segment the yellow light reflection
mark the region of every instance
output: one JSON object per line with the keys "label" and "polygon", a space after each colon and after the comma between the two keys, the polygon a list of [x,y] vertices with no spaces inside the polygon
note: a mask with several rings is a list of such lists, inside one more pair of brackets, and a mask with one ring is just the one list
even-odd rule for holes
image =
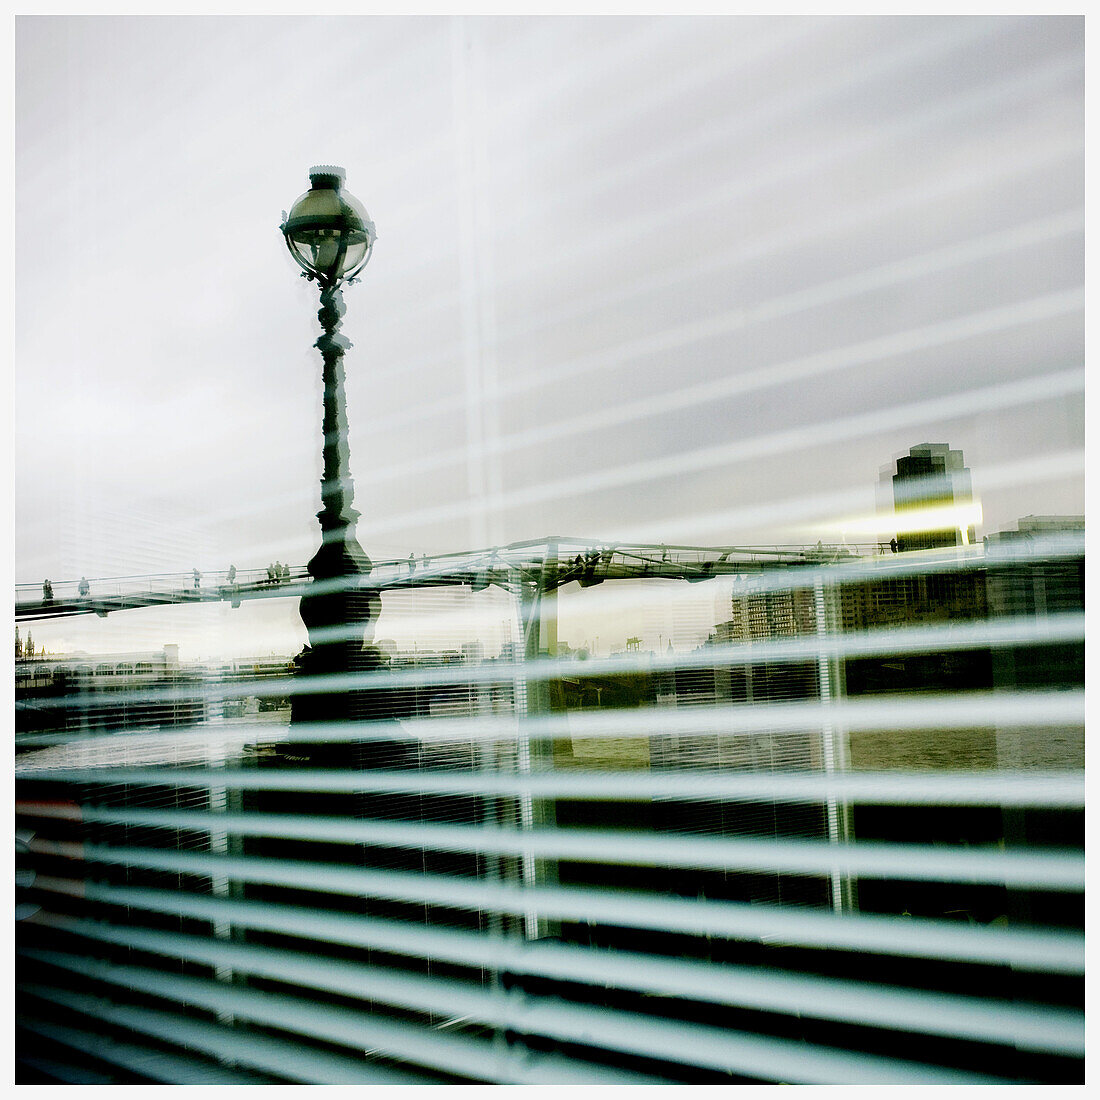
{"label": "yellow light reflection", "polygon": [[873,536],[899,534],[913,534],[954,529],[962,532],[964,545],[968,542],[967,529],[982,523],[982,508],[979,500],[948,505],[907,509],[877,513],[867,516],[850,517],[820,525],[831,533],[847,535]]}

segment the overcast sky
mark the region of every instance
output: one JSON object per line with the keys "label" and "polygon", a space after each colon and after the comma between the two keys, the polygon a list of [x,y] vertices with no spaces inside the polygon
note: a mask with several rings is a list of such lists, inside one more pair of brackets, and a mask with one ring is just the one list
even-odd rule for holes
{"label": "overcast sky", "polygon": [[[450,551],[552,535],[719,545],[815,541],[840,520],[873,511],[879,470],[911,445],[930,440],[962,449],[986,516],[978,535],[1012,526],[1021,515],[1083,512],[1083,19],[1018,17],[749,18],[21,17],[16,36],[16,580],[27,581],[305,563],[318,543],[321,387],[315,288],[300,279],[276,228],[319,162],[341,164],[380,237],[361,283],[346,290],[347,394],[360,540],[372,558]],[[33,627],[47,645],[105,652],[180,642],[186,655],[255,649],[290,652],[304,637],[291,602],[275,601],[265,609],[141,612]]]}

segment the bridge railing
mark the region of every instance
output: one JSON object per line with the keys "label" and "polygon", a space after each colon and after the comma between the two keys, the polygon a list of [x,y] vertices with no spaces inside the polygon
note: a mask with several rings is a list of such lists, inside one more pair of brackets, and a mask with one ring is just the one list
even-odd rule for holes
{"label": "bridge railing", "polygon": [[[167,573],[105,578],[86,578],[87,592],[82,591],[82,581],[76,578],[50,582],[52,598],[57,603],[74,601],[82,598],[101,599],[139,594],[160,595],[219,592],[234,588],[276,587],[280,585],[310,579],[304,567],[289,567],[289,575],[274,578],[264,569],[238,569],[231,582],[229,570],[201,573],[197,582],[193,573]],[[48,600],[43,584],[21,583],[15,586],[16,605],[27,604]]]}
{"label": "bridge railing", "polygon": [[[739,569],[758,570],[774,563],[829,563],[862,555],[881,557],[888,548],[878,544],[834,546],[814,549],[798,546],[765,546],[721,548],[659,545],[639,546],[627,545],[595,546],[583,539],[562,539],[555,542],[553,554],[558,560],[558,574],[562,584],[574,578],[588,584],[594,577],[659,577],[700,580]],[[42,584],[22,583],[15,585],[16,610],[31,617],[47,617],[52,607],[60,614],[143,606],[150,602],[225,599],[242,592],[250,596],[274,594],[283,586],[310,580],[304,565],[271,575],[267,568],[237,569],[231,581],[229,570],[194,573],[146,574],[122,577],[51,580],[49,596]],[[476,573],[480,582],[510,583],[514,570],[540,570],[549,550],[547,543],[538,541],[472,551],[374,561],[371,577],[383,588],[396,584],[466,583]],[[580,564],[597,555],[598,568]],[[115,600],[120,608],[108,606]]]}

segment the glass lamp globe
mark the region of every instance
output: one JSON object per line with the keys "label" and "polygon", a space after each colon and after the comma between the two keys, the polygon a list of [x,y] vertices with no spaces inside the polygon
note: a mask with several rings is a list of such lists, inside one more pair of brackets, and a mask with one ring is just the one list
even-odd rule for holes
{"label": "glass lamp globe", "polygon": [[342,189],[345,176],[343,168],[325,165],[310,169],[311,189],[297,199],[281,227],[291,254],[310,278],[332,286],[342,279],[352,279],[367,262],[376,236],[374,226],[360,202]]}

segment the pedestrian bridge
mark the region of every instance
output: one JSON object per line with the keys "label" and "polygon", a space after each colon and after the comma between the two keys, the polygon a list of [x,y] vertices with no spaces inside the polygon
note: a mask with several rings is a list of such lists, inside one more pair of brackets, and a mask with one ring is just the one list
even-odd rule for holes
{"label": "pedestrian bridge", "polygon": [[[850,558],[856,553],[874,552],[870,547],[708,547],[606,544],[593,540],[553,538],[473,551],[374,562],[369,585],[375,590],[445,586],[470,586],[477,591],[490,585],[511,588],[526,582],[548,592],[574,580],[584,587],[607,580],[664,578],[699,582],[717,576]],[[88,579],[88,595],[81,595],[79,580],[52,581],[52,599],[45,598],[42,584],[16,584],[15,616],[17,621],[94,614],[104,617],[111,612],[154,606],[229,601],[234,607],[247,600],[302,596],[312,581],[304,566],[289,567],[289,575],[272,582],[266,569],[239,569],[231,582],[228,571],[201,573],[197,581],[193,572]]]}

